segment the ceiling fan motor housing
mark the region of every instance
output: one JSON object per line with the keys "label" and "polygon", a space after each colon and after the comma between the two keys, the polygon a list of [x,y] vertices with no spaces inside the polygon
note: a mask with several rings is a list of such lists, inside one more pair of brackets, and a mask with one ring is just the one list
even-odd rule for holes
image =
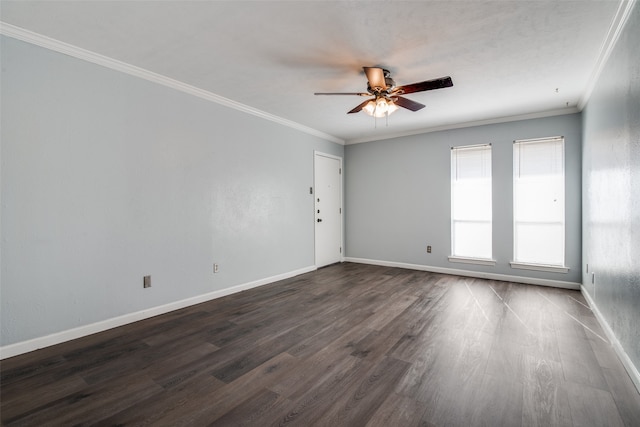
{"label": "ceiling fan motor housing", "polygon": [[385,77],[385,82],[387,86],[387,92],[389,92],[395,88],[395,83],[393,79],[389,77]]}
{"label": "ceiling fan motor housing", "polygon": [[385,83],[387,87],[387,93],[390,93],[395,87],[395,81],[391,78],[391,74],[389,70],[383,69],[383,74],[385,79]]}

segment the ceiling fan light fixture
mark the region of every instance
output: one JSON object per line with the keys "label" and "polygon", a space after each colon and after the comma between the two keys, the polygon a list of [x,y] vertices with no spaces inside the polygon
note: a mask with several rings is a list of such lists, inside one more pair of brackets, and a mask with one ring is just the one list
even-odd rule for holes
{"label": "ceiling fan light fixture", "polygon": [[377,118],[381,118],[387,116],[397,110],[398,108],[393,101],[381,97],[376,100],[372,100],[367,103],[362,109],[365,113],[369,115]]}
{"label": "ceiling fan light fixture", "polygon": [[362,110],[367,114],[371,116],[373,116],[376,110],[376,103],[372,100],[371,100],[364,106]]}
{"label": "ceiling fan light fixture", "polygon": [[376,112],[382,113],[383,115],[387,112],[388,108],[387,100],[381,97],[376,100]]}

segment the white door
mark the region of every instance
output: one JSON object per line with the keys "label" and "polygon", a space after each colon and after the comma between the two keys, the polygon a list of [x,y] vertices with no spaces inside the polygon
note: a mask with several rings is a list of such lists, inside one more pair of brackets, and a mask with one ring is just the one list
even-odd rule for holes
{"label": "white door", "polygon": [[315,152],[314,162],[315,240],[315,264],[317,268],[342,261],[342,199],[341,184],[342,162],[341,158]]}

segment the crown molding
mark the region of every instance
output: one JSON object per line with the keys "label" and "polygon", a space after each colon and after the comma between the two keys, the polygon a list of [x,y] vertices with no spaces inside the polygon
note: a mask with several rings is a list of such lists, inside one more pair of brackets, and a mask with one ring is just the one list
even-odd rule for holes
{"label": "crown molding", "polygon": [[284,118],[268,113],[185,83],[150,71],[70,44],[0,21],[0,34],[98,65],[149,81],[164,86],[249,114],[268,120],[293,129],[336,143],[344,145],[345,141],[337,137]]}
{"label": "crown molding", "polygon": [[351,145],[361,143],[385,140],[390,139],[442,131],[479,126],[494,124],[498,124],[516,121],[533,119],[557,116],[578,113],[581,111],[576,107],[567,108],[538,112],[511,116],[500,117],[485,120],[466,122],[421,129],[405,132],[399,132],[382,136],[378,135],[371,137],[352,139],[346,141],[344,145]]}
{"label": "crown molding", "polygon": [[604,41],[600,48],[596,65],[590,76],[585,90],[581,98],[578,103],[579,110],[582,111],[586,105],[604,68],[618,40],[636,2],[636,0],[621,0],[615,15],[612,21]]}

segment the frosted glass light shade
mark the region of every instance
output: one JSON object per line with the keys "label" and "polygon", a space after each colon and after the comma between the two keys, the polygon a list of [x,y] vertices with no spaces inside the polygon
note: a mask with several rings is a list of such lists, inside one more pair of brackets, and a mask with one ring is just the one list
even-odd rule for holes
{"label": "frosted glass light shade", "polygon": [[380,118],[390,114],[397,110],[398,108],[393,102],[381,97],[376,100],[372,100],[363,107],[363,111],[367,114],[375,117]]}

